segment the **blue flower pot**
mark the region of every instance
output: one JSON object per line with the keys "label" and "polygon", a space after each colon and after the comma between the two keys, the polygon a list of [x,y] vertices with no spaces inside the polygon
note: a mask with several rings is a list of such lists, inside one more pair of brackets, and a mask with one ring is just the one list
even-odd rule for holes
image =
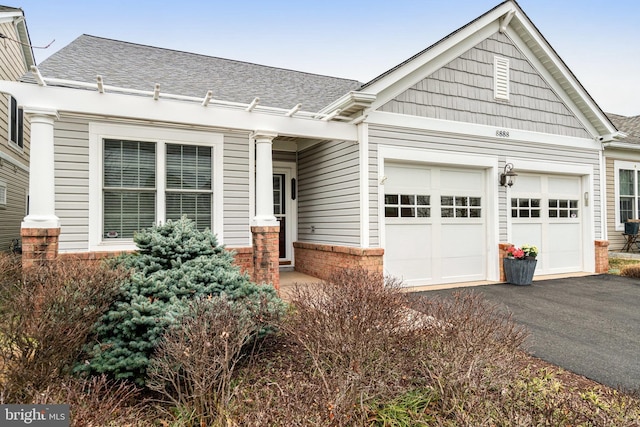
{"label": "blue flower pot", "polygon": [[537,263],[537,259],[521,259],[505,258],[503,263],[506,280],[509,283],[516,285],[531,285]]}

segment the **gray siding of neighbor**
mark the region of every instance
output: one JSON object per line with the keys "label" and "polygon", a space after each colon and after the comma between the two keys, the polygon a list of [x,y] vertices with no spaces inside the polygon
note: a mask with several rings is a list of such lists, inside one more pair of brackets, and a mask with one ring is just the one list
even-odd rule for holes
{"label": "gray siding of neighbor", "polygon": [[[12,159],[12,163],[5,160],[0,168],[0,180],[7,184],[7,205],[0,207],[0,252],[8,250],[13,239],[19,239],[21,223],[26,214],[26,196],[28,192],[28,173],[19,167],[14,172],[14,164],[29,167],[29,153],[30,129],[28,117],[24,117],[24,146],[22,150],[15,149],[16,146],[8,141],[8,124],[9,96],[0,93],[0,152]],[[26,71],[23,56],[21,45],[17,43],[4,41],[0,54],[0,79],[4,80],[15,81]],[[12,22],[0,23],[0,32],[10,38],[15,40],[19,39]]]}
{"label": "gray siding of neighbor", "polygon": [[[480,138],[449,138],[438,135],[431,134],[427,131],[401,128],[392,128],[370,125],[370,134],[369,141],[371,153],[369,167],[373,176],[378,176],[377,150],[379,145],[395,147],[418,148],[445,152],[473,154],[493,156],[499,160],[499,166],[504,167],[506,157],[522,157],[526,154],[527,159],[543,161],[557,161],[561,159],[570,159],[573,164],[587,165],[593,167],[594,194],[590,203],[594,207],[595,223],[595,238],[600,240],[601,212],[601,195],[599,166],[599,156],[597,151],[551,145],[535,144],[524,142],[484,139]],[[505,242],[507,238],[507,219],[506,192],[499,190],[499,240]],[[371,209],[371,223],[378,222],[378,211]],[[372,193],[377,191],[378,185],[376,181]]]}
{"label": "gray siding of neighbor", "polygon": [[[578,120],[506,35],[500,33],[496,33],[381,107],[381,111],[479,124],[499,127],[578,137],[591,137]],[[510,101],[498,101],[494,99],[493,82],[493,72],[494,55],[510,59]]]}
{"label": "gray siding of neighbor", "polygon": [[[305,242],[322,243],[330,243],[335,245],[360,246],[360,200],[359,177],[359,155],[358,145],[350,142],[324,142],[298,153],[298,239]],[[315,227],[315,232],[310,231]]]}
{"label": "gray siding of neighbor", "polygon": [[7,200],[7,205],[0,205],[0,252],[9,251],[12,239],[20,239],[20,234],[21,222],[26,214],[26,197],[28,190],[28,173],[18,167],[14,173],[14,166],[7,161],[3,161],[3,165],[0,168],[0,180],[7,185],[6,194]]}
{"label": "gray siding of neighbor", "polygon": [[[89,216],[89,120],[64,118],[56,122],[54,131],[55,149],[56,212],[61,222],[61,231],[59,247],[61,252],[88,252]],[[249,213],[249,198],[248,134],[224,134],[224,170],[223,174],[224,200],[224,222],[225,244],[231,247],[250,246]]]}

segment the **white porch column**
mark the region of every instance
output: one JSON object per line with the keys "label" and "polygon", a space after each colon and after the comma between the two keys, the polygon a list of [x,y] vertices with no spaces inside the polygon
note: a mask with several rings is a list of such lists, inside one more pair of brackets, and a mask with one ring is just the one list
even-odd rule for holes
{"label": "white porch column", "polygon": [[24,107],[24,114],[28,116],[31,124],[30,143],[29,207],[29,212],[22,222],[22,228],[60,228],[59,218],[55,215],[54,151],[54,122],[58,117],[57,111],[52,109],[34,108]]}
{"label": "white porch column", "polygon": [[255,131],[251,137],[256,142],[256,215],[252,222],[252,226],[277,226],[278,222],[274,215],[273,208],[273,176],[272,153],[272,143],[277,134],[272,132],[264,131]]}

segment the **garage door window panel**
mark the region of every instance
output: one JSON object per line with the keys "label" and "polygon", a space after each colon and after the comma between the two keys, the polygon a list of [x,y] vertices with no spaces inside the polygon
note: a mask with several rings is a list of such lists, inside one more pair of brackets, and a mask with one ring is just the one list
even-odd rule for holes
{"label": "garage door window panel", "polygon": [[578,200],[562,199],[549,199],[549,218],[578,218]]}
{"label": "garage door window panel", "polygon": [[481,197],[457,196],[442,195],[441,198],[441,218],[482,218],[481,209]]}
{"label": "garage door window panel", "polygon": [[541,203],[540,199],[536,198],[511,198],[511,218],[540,218],[541,212]]}
{"label": "garage door window panel", "polygon": [[385,194],[385,217],[390,218],[395,218],[399,217],[404,218],[426,218],[430,217],[430,196],[421,194]]}

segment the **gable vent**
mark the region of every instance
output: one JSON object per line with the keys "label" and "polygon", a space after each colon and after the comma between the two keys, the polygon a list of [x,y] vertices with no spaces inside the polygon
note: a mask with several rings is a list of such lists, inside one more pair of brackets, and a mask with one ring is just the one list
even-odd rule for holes
{"label": "gable vent", "polygon": [[494,56],[494,95],[495,99],[502,100],[509,100],[509,59]]}

